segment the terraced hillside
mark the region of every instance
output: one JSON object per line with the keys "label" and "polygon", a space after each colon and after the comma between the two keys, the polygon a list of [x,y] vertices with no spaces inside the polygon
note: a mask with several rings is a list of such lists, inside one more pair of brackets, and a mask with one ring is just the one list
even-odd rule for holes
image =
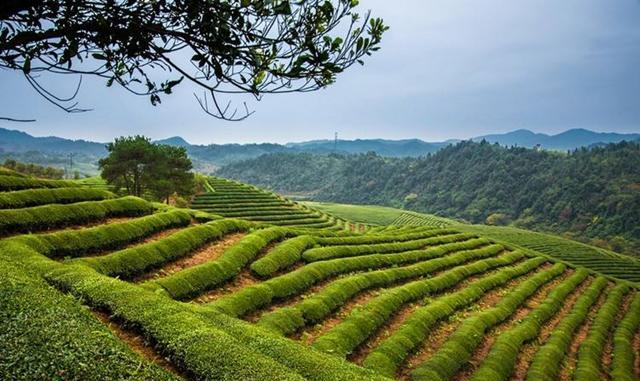
{"label": "terraced hillside", "polygon": [[277,195],[251,186],[220,178],[210,178],[206,184],[207,192],[197,195],[192,203],[192,208],[220,215],[225,217],[245,219],[251,221],[282,226],[317,228],[337,227],[342,228],[356,228],[345,225],[345,220],[333,217],[317,210],[313,210],[283,198]]}
{"label": "terraced hillside", "polygon": [[[17,192],[5,185],[1,194],[7,202],[0,211],[19,222],[4,230],[0,245],[0,310],[4,329],[0,333],[0,379],[239,380],[370,380],[401,379],[424,380],[634,380],[640,376],[640,294],[635,285],[572,266],[453,227],[401,226],[375,227],[361,234],[332,223],[329,228],[312,228],[313,224],[277,226],[247,215],[224,218],[205,212],[211,210],[157,209],[148,202],[133,197],[117,198],[107,192],[95,197],[93,189],[26,178]],[[15,184],[20,181],[10,176],[0,176],[0,184]],[[210,192],[221,192],[224,181],[214,180]],[[275,200],[271,197],[239,204],[267,204]],[[256,195],[262,192],[244,189],[236,193]],[[278,207],[294,209],[285,199]],[[219,210],[228,202],[213,202]]]}
{"label": "terraced hillside", "polygon": [[343,204],[323,202],[312,202],[308,201],[303,203],[315,209],[321,210],[329,214],[349,220],[371,225],[407,225],[422,226],[443,227],[452,225],[458,222],[438,216],[420,213],[389,207],[374,205],[361,205]]}
{"label": "terraced hillside", "polygon": [[457,226],[460,230],[482,235],[527,249],[536,251],[579,266],[583,266],[610,276],[635,282],[640,282],[640,259],[570,240],[554,235],[530,231],[512,227],[506,227],[475,225],[461,225]]}

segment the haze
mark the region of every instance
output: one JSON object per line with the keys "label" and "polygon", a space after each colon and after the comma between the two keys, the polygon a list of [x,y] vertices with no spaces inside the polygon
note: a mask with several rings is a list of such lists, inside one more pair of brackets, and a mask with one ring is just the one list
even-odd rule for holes
{"label": "haze", "polygon": [[[640,132],[640,2],[636,0],[499,1],[495,0],[403,0],[399,1],[361,0],[361,7],[370,9],[392,27],[383,41],[382,50],[368,60],[364,67],[355,67],[343,74],[335,85],[317,93],[267,96],[261,102],[249,101],[249,107],[257,111],[249,120],[237,123],[215,120],[202,112],[193,98],[191,86],[182,86],[159,107],[152,107],[147,98],[136,97],[117,87],[106,88],[103,80],[86,78],[79,97],[80,105],[95,110],[84,114],[65,114],[36,95],[19,73],[1,72],[0,115],[21,118],[36,118],[37,122],[28,124],[0,123],[0,127],[19,129],[38,136],[49,135],[105,141],[121,135],[144,134],[155,139],[179,135],[194,143],[285,142],[329,138],[337,131],[341,138],[419,138],[430,141],[469,137],[526,128],[539,132],[554,133],[579,127],[600,131]],[[48,79],[46,83],[63,94],[73,90],[71,77]],[[245,98],[234,98],[238,104]]]}

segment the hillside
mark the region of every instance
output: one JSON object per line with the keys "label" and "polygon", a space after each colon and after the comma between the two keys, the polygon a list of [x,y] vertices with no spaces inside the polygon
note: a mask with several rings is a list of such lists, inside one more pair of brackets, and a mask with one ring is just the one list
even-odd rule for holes
{"label": "hillside", "polygon": [[[0,179],[0,291],[0,311],[5,329],[0,332],[0,376],[4,379],[47,379],[57,375],[64,379],[175,380],[297,380],[330,381],[488,379],[596,379],[606,374],[631,380],[639,375],[634,367],[640,335],[640,292],[637,285],[603,275],[541,253],[490,238],[489,234],[463,231],[452,224],[445,227],[398,225],[370,227],[360,234],[351,222],[326,215],[324,225],[294,216],[316,212],[258,188],[218,178],[209,179],[206,191],[195,200],[199,211],[155,205],[133,197],[118,198],[107,191],[58,180],[40,180],[1,170]],[[619,274],[639,272],[626,266]],[[209,211],[231,216],[226,219]]]}
{"label": "hillside", "polygon": [[485,135],[472,139],[475,141],[485,140],[494,143],[498,143],[504,146],[516,146],[532,148],[538,145],[545,149],[558,150],[573,150],[577,148],[610,143],[618,143],[624,140],[629,141],[640,140],[640,134],[599,133],[584,129],[572,129],[558,134],[552,135],[541,133],[535,133],[525,129],[522,129],[511,132],[500,134]]}
{"label": "hillside", "polygon": [[474,223],[514,224],[521,227],[564,234],[633,255],[640,252],[640,169],[640,144],[626,142],[590,149],[582,149],[567,154],[518,148],[504,148],[493,144],[464,142],[446,148],[428,157],[413,159],[392,159],[373,154],[351,155],[274,154],[224,167],[217,173],[221,176],[232,178],[273,189],[283,193],[300,193],[319,201],[392,206],[464,220]]}
{"label": "hillside", "polygon": [[[280,153],[347,154],[360,154],[371,152],[387,157],[419,157],[434,153],[458,141],[428,142],[417,139],[394,140],[374,139],[338,140],[337,144],[332,140],[315,140],[303,142],[282,144],[263,143],[257,144],[213,144],[199,145],[190,143],[180,136],[176,136],[155,141],[158,143],[185,147],[194,163],[194,168],[200,172],[209,174],[222,166],[258,157],[262,155]],[[0,128],[0,160],[15,159],[19,161],[63,168],[69,165],[69,154],[73,154],[74,169],[91,176],[98,173],[97,160],[106,155],[105,143],[66,139],[57,137],[35,137],[24,132]],[[519,130],[508,133],[483,136],[473,140],[485,140],[511,146],[533,147],[541,143],[543,148],[563,150],[615,142],[640,139],[640,134],[598,133],[586,130],[570,130],[558,135],[535,134],[527,130]]]}

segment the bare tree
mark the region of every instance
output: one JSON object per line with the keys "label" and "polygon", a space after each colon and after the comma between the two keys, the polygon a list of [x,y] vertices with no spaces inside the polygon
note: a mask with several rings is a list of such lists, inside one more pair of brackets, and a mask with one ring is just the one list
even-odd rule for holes
{"label": "bare tree", "polygon": [[75,101],[82,81],[80,76],[75,92],[66,97],[58,96],[43,86],[39,80],[40,73],[92,75],[104,78],[108,87],[116,83],[134,94],[148,96],[153,106],[161,102],[161,95],[168,94],[185,79],[197,85],[202,91],[194,95],[204,111],[213,117],[229,120],[241,120],[252,114],[247,107],[232,107],[230,100],[220,101],[221,94],[249,93],[259,100],[263,94],[313,91],[334,83],[338,74],[377,50],[386,27],[381,19],[370,17],[369,11],[362,16],[356,12],[357,0],[51,0],[3,0],[0,4],[0,67],[21,71],[29,84],[44,98],[67,112],[88,111]]}

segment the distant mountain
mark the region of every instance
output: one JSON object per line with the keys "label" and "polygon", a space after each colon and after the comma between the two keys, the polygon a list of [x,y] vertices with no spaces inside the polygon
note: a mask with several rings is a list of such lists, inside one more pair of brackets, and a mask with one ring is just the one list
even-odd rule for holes
{"label": "distant mountain", "polygon": [[30,151],[37,151],[47,153],[53,153],[64,154],[72,152],[78,154],[83,154],[91,156],[102,156],[106,154],[105,144],[81,140],[73,140],[56,137],[35,137],[24,132],[0,128],[0,152],[15,152],[20,153]]}
{"label": "distant mountain", "polygon": [[357,139],[355,140],[340,140],[336,141],[326,140],[319,140],[297,143],[287,143],[286,146],[302,152],[319,153],[330,153],[334,152],[352,154],[371,152],[375,152],[382,156],[397,157],[412,157],[423,156],[427,154],[435,152],[449,144],[445,142],[430,143],[417,139],[395,140],[373,139]]}
{"label": "distant mountain", "polygon": [[640,134],[601,133],[583,129],[572,129],[556,135],[549,135],[541,133],[537,133],[524,129],[520,129],[509,133],[488,135],[477,137],[471,140],[478,141],[484,140],[506,146],[534,147],[539,144],[543,149],[562,150],[570,150],[581,147],[586,147],[611,143],[617,143],[624,140],[629,141],[640,140]]}
{"label": "distant mountain", "polygon": [[183,147],[188,148],[192,146],[191,144],[181,137],[177,136],[176,136],[168,138],[154,141],[155,143],[168,145],[172,146]]}
{"label": "distant mountain", "polygon": [[[178,136],[155,141],[158,143],[185,147],[192,158],[196,169],[203,172],[210,172],[221,166],[271,153],[296,153],[303,152],[317,154],[355,154],[373,152],[385,157],[418,157],[434,153],[445,147],[458,142],[457,140],[449,140],[442,142],[427,142],[417,139],[396,140],[374,139],[339,140],[316,140],[296,143],[278,144],[265,143],[259,144],[225,144],[195,145]],[[97,168],[97,160],[106,155],[105,144],[82,140],[72,140],[56,137],[35,137],[24,132],[0,128],[0,153],[4,158],[13,156],[17,159],[37,158],[39,165],[59,165],[59,162],[65,162],[67,153],[73,153],[77,155],[74,159],[90,164],[90,168]],[[599,133],[582,129],[574,129],[555,135],[549,135],[523,130],[518,130],[504,134],[497,134],[478,137],[472,140],[477,141],[485,140],[507,146],[535,147],[539,143],[544,149],[566,150],[584,146],[592,147],[624,140],[640,140],[640,134]]]}

